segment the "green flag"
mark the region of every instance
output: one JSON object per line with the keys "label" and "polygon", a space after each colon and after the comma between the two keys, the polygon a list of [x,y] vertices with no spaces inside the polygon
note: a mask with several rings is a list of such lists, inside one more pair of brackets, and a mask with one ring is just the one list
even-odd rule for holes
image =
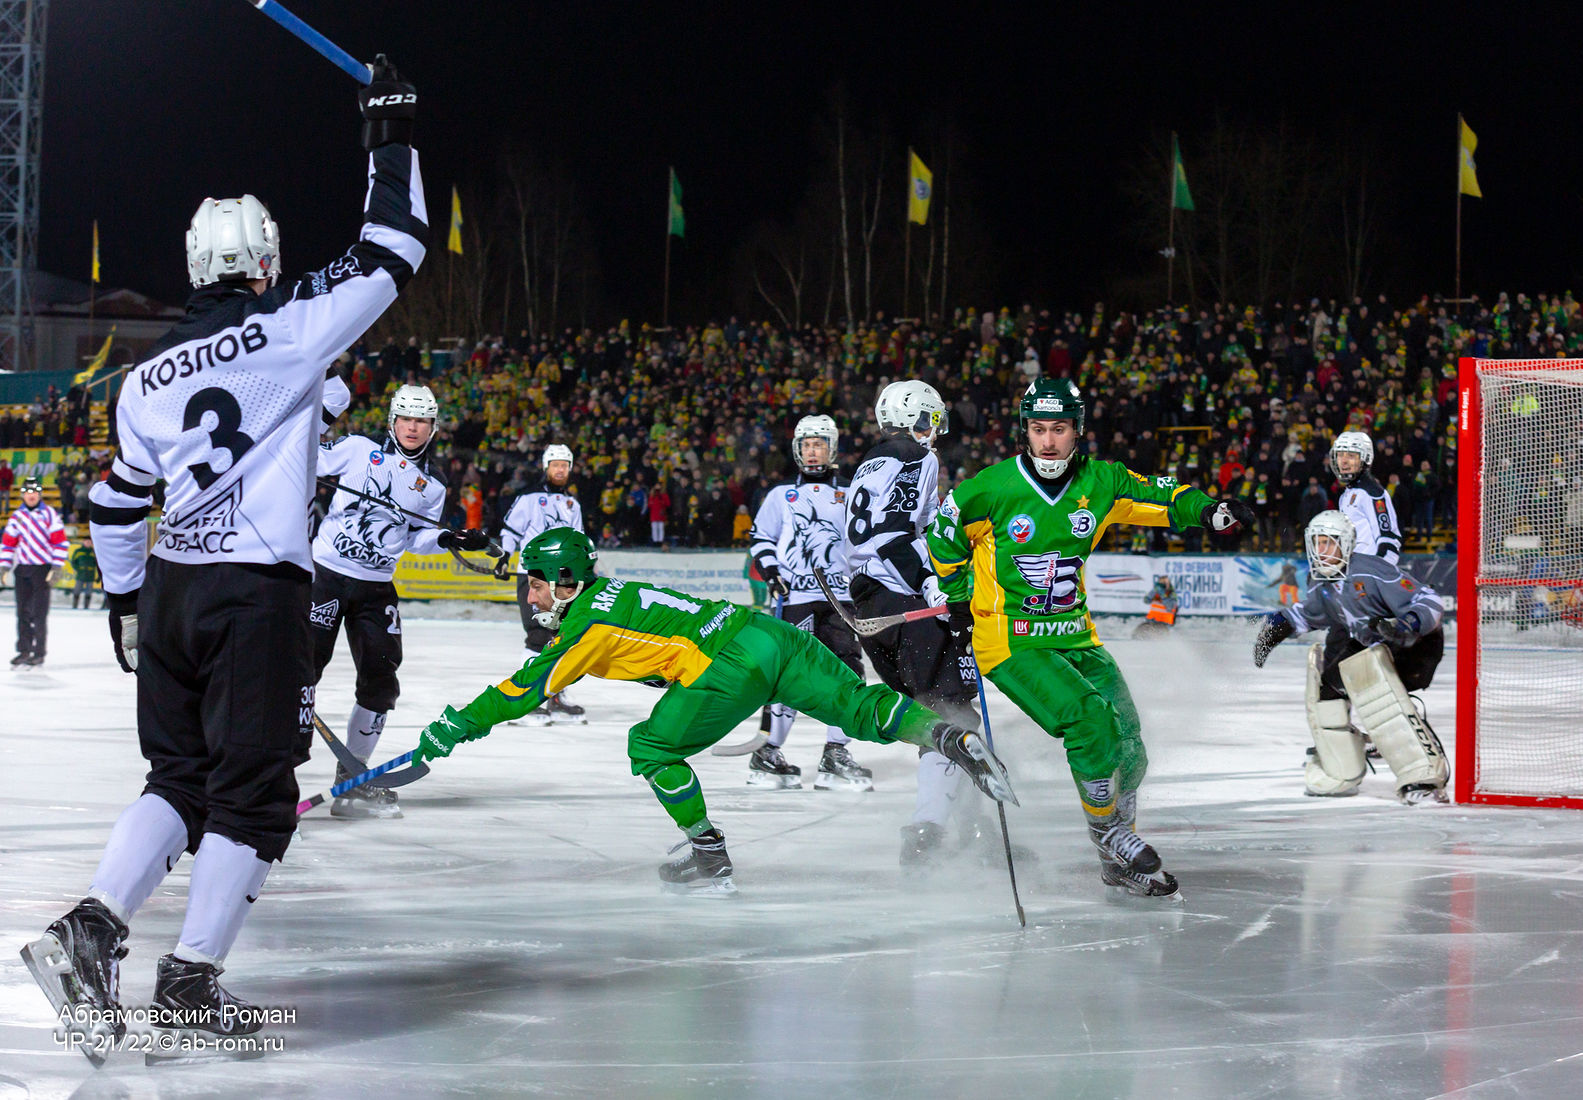
{"label": "green flag", "polygon": [[670,171],[670,190],[668,212],[668,234],[681,238],[685,237],[685,221],[682,203],[682,191],[681,186],[673,168]]}
{"label": "green flag", "polygon": [[1173,132],[1172,140],[1173,146],[1173,193],[1172,204],[1173,208],[1194,212],[1195,207],[1187,181],[1176,136]]}

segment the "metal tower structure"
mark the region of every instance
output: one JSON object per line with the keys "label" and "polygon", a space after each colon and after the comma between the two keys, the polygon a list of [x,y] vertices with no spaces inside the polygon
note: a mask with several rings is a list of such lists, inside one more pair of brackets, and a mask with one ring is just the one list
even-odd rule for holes
{"label": "metal tower structure", "polygon": [[39,220],[39,184],[46,29],[48,0],[0,0],[0,368],[25,369],[32,366],[33,313],[29,274],[36,267]]}

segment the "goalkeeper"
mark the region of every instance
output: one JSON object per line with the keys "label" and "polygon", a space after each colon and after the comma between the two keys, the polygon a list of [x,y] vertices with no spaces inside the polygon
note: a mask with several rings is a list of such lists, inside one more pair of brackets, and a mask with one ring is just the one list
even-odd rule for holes
{"label": "goalkeeper", "polygon": [[769,702],[783,703],[857,739],[882,743],[902,741],[940,752],[963,768],[990,798],[1015,801],[1002,768],[977,734],[949,724],[934,712],[883,685],[868,686],[831,651],[796,626],[729,602],[704,600],[653,585],[597,577],[597,552],[584,533],[557,527],[533,538],[520,550],[520,572],[529,578],[528,595],[541,625],[556,632],[548,645],[508,679],[486,689],[460,711],[450,707],[422,732],[415,761],[448,756],[456,744],[482,737],[498,724],[525,715],[585,675],[668,685],[649,717],[629,730],[628,750],[633,774],[645,777],[664,808],[692,842],[689,854],[660,868],[661,879],[675,889],[734,894],[731,863],[720,830],[709,821],[699,781],[685,760],[715,743]]}
{"label": "goalkeeper", "polygon": [[1062,739],[1092,839],[1099,851],[1102,882],[1144,896],[1174,896],[1178,887],[1154,849],[1135,834],[1136,795],[1147,765],[1138,713],[1119,667],[1102,646],[1088,611],[1081,575],[1084,562],[1111,523],[1182,527],[1205,526],[1225,534],[1254,519],[1251,509],[1237,501],[1219,503],[1169,477],[1145,478],[1120,464],[1079,455],[1086,405],[1070,380],[1041,378],[1021,398],[1019,424],[1025,452],[992,466],[958,485],[942,506],[928,535],[929,551],[948,602],[953,633],[969,634],[981,671],[1046,733]]}

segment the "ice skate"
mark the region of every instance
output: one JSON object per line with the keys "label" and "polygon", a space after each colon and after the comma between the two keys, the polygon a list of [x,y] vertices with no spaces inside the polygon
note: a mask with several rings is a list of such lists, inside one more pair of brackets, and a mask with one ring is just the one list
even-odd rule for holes
{"label": "ice skate", "polygon": [[155,1037],[153,1047],[144,1060],[150,1065],[178,1062],[247,1059],[263,1057],[263,1045],[226,1043],[222,1048],[213,1047],[213,1037],[234,1039],[255,1034],[263,1027],[263,1015],[257,1007],[232,995],[217,982],[223,967],[180,959],[168,954],[159,960],[151,1014]]}
{"label": "ice skate", "polygon": [[945,829],[933,822],[917,822],[901,826],[900,866],[906,871],[921,872],[935,866],[944,854]]}
{"label": "ice skate", "polygon": [[586,712],[584,707],[573,702],[566,697],[565,692],[551,695],[545,706],[555,721],[577,724],[587,724]]}
{"label": "ice skate", "polygon": [[827,742],[822,754],[814,787],[819,790],[844,790],[858,792],[873,791],[872,770],[857,765],[845,744]]}
{"label": "ice skate", "polygon": [[1012,789],[1005,769],[978,734],[960,727],[943,722],[935,726],[932,739],[936,750],[953,762],[962,767],[980,790],[996,801],[1020,805]]}
{"label": "ice skate", "polygon": [[[365,784],[336,797],[332,803],[331,816],[350,819],[371,818],[394,819],[404,817],[395,791],[387,788]],[[353,776],[345,767],[338,764],[334,781],[337,786]]]}
{"label": "ice skate", "polygon": [[30,658],[28,654],[19,653],[10,660],[10,667],[15,668],[25,667],[29,662]]}
{"label": "ice skate", "polygon": [[1126,867],[1101,857],[1101,880],[1108,887],[1117,887],[1129,894],[1140,896],[1180,898],[1177,880],[1170,874],[1162,869],[1149,874],[1132,871]]}
{"label": "ice skate", "polygon": [[21,948],[21,957],[60,1018],[64,1012],[67,1046],[75,1046],[96,1066],[100,1066],[126,1030],[119,1003],[119,962],[128,952],[123,945],[129,930],[101,901],[86,898],[70,912],[50,925],[43,936]]}
{"label": "ice skate", "polygon": [[800,768],[787,762],[778,746],[766,744],[754,751],[749,760],[748,786],[770,789],[801,789]]}
{"label": "ice skate", "polygon": [[1102,882],[1108,887],[1118,887],[1138,896],[1167,897],[1177,895],[1178,885],[1174,877],[1163,870],[1160,858],[1155,850],[1138,836],[1126,821],[1118,821],[1107,829],[1096,828],[1091,822],[1089,829],[1090,838],[1099,850]]}
{"label": "ice skate", "polygon": [[554,724],[555,716],[551,711],[549,703],[545,702],[537,708],[521,718],[507,720],[506,725],[519,725],[524,724],[536,727],[544,727]]}
{"label": "ice skate", "polygon": [[1402,787],[1397,793],[1399,800],[1406,805],[1448,805],[1450,800],[1443,786],[1430,783],[1413,783]]}
{"label": "ice skate", "polygon": [[688,841],[690,849],[686,856],[661,865],[657,872],[667,888],[675,892],[698,896],[711,895],[734,895],[737,891],[732,878],[733,868],[724,843],[723,835],[717,828],[711,828]]}

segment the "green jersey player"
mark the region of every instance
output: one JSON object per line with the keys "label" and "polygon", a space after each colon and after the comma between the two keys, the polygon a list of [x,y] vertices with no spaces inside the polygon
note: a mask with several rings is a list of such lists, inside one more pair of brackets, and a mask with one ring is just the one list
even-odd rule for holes
{"label": "green jersey player", "polygon": [[1019,421],[1025,453],[994,465],[958,485],[942,506],[928,535],[929,550],[950,610],[953,632],[970,634],[981,672],[1046,732],[1063,740],[1092,838],[1100,853],[1102,881],[1147,896],[1175,895],[1176,879],[1163,870],[1158,854],[1135,834],[1136,792],[1147,769],[1140,720],[1121,671],[1102,646],[1087,608],[1081,568],[1109,525],[1119,523],[1177,527],[1203,526],[1229,533],[1254,517],[1241,502],[1219,502],[1168,477],[1144,477],[1119,464],[1077,454],[1085,413],[1083,398],[1070,380],[1038,378],[1021,399]]}
{"label": "green jersey player", "polygon": [[415,760],[448,756],[456,744],[485,736],[495,725],[523,716],[585,675],[661,684],[666,688],[649,717],[629,730],[628,749],[633,774],[644,777],[667,812],[691,841],[691,853],[660,868],[661,879],[677,889],[733,893],[732,868],[720,830],[709,821],[701,788],[687,758],[712,746],[767,703],[782,703],[861,740],[883,743],[903,741],[940,752],[958,764],[994,799],[1014,800],[1003,770],[977,734],[947,723],[931,710],[882,685],[869,686],[821,642],[794,625],[728,602],[708,600],[649,584],[597,577],[595,547],[583,533],[563,526],[543,532],[525,544],[518,559],[539,624],[555,632],[548,644],[509,678],[485,690],[460,710],[450,707],[422,732]]}

